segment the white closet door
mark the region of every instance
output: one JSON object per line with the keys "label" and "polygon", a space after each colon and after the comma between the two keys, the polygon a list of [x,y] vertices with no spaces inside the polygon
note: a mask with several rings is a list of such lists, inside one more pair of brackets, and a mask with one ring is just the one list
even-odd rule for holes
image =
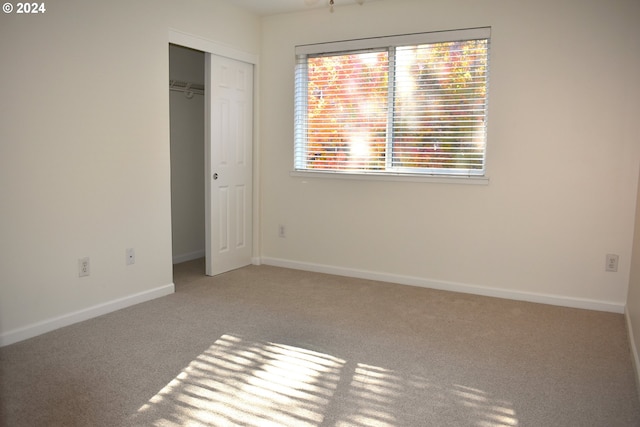
{"label": "white closet door", "polygon": [[206,205],[206,275],[215,275],[251,264],[252,246],[252,156],[253,124],[253,65],[243,62],[207,53],[205,61],[205,73],[207,97],[205,104],[208,117],[206,129],[206,168],[207,172]]}

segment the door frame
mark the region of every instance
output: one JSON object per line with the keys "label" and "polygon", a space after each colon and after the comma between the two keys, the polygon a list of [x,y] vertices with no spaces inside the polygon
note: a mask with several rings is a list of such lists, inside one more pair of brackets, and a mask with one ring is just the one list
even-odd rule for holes
{"label": "door frame", "polygon": [[[253,265],[260,265],[260,256],[259,252],[260,244],[260,219],[259,214],[260,210],[259,199],[260,201],[259,172],[258,116],[258,56],[254,54],[241,51],[198,36],[186,33],[173,29],[169,29],[169,37],[168,44],[173,44],[205,52],[209,54],[226,57],[232,59],[252,64],[254,68],[253,77],[253,121],[252,126],[253,130],[252,135],[253,158],[252,167],[252,184],[253,188],[252,199],[252,251],[251,261]],[[206,173],[203,179],[208,179],[210,178]],[[211,117],[205,117],[205,121],[209,121]],[[201,208],[205,209],[205,205]]]}

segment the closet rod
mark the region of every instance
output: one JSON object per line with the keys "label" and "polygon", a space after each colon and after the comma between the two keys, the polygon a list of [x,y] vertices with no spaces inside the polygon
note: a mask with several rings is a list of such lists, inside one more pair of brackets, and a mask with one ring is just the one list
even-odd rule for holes
{"label": "closet rod", "polygon": [[173,91],[177,91],[184,92],[186,97],[189,98],[193,97],[194,94],[204,95],[204,85],[200,84],[176,80],[169,80],[169,89]]}

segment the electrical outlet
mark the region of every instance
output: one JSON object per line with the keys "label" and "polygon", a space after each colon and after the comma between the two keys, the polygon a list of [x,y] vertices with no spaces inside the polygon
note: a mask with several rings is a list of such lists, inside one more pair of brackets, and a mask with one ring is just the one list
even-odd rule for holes
{"label": "electrical outlet", "polygon": [[135,250],[132,248],[127,248],[126,251],[126,265],[131,265],[135,264]]}
{"label": "electrical outlet", "polygon": [[607,254],[606,257],[606,265],[605,270],[608,272],[617,272],[618,270],[618,266],[619,256],[616,254]]}
{"label": "electrical outlet", "polygon": [[79,277],[83,277],[91,275],[90,274],[90,258],[88,257],[83,257],[85,258],[80,258],[78,261],[78,273]]}
{"label": "electrical outlet", "polygon": [[285,226],[283,225],[279,225],[279,229],[278,234],[280,238],[284,238],[286,237],[285,230]]}

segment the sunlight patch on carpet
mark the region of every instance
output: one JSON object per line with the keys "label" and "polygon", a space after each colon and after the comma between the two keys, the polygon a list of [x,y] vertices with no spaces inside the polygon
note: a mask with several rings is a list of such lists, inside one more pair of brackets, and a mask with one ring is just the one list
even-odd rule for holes
{"label": "sunlight patch on carpet", "polygon": [[495,399],[482,390],[461,385],[454,385],[451,394],[458,399],[458,404],[463,407],[468,408],[476,417],[479,421],[475,424],[480,427],[507,427],[519,425],[515,412],[510,401]]}
{"label": "sunlight patch on carpet", "polygon": [[399,425],[421,425],[442,415],[451,419],[470,420],[478,427],[509,427],[519,425],[511,402],[494,398],[483,390],[459,384],[444,385],[423,377],[368,364],[349,361],[320,352],[278,343],[250,341],[227,333],[195,359],[178,375],[144,405],[130,419],[133,423],[160,427],[187,426],[316,427],[322,425],[331,425],[337,427],[391,427]]}
{"label": "sunlight patch on carpet", "polygon": [[247,342],[236,336],[224,335],[196,359],[146,404],[140,408],[137,415],[154,419],[154,425],[163,426],[208,425],[285,426],[317,426],[322,422],[324,411],[336,389],[344,361],[329,355],[275,343],[255,343]]}

